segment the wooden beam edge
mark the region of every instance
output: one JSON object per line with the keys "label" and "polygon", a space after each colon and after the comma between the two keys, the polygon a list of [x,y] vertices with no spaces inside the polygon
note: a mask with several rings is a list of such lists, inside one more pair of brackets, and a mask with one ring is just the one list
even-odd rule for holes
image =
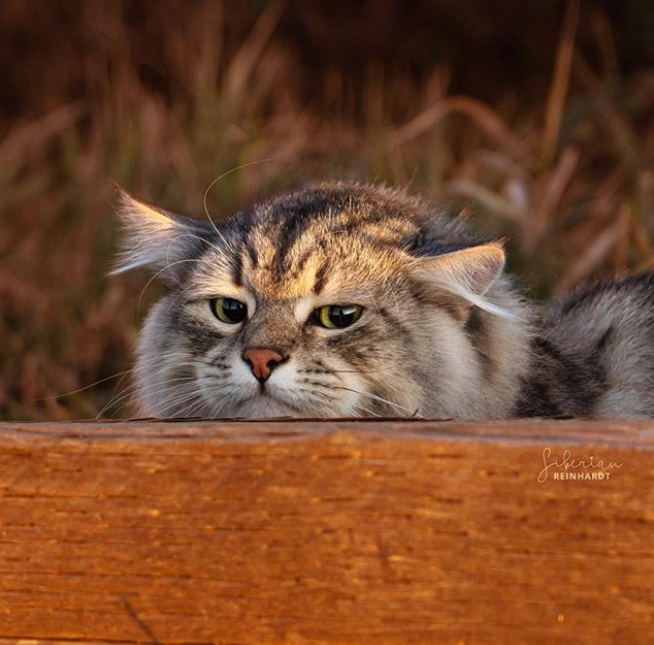
{"label": "wooden beam edge", "polygon": [[245,421],[193,420],[139,420],[0,423],[0,444],[42,440],[94,442],[113,441],[156,442],[208,440],[229,443],[260,441],[266,442],[292,441],[330,437],[335,442],[354,440],[366,441],[397,439],[402,441],[437,442],[490,442],[540,446],[547,445],[616,446],[654,450],[654,421],[642,421],[575,419],[542,419],[471,422],[391,419],[356,421],[344,419],[330,420],[309,419]]}

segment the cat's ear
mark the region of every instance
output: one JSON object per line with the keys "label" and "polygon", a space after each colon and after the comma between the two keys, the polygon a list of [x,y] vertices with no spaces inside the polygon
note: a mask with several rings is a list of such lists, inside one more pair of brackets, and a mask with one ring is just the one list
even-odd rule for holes
{"label": "cat's ear", "polygon": [[490,243],[459,250],[429,258],[420,258],[412,267],[412,276],[423,284],[437,288],[461,297],[465,301],[495,314],[507,315],[502,309],[485,300],[484,296],[496,279],[501,275],[505,262],[505,253],[500,243]]}
{"label": "cat's ear", "polygon": [[142,267],[162,273],[164,278],[173,278],[180,272],[175,270],[186,261],[193,258],[208,242],[211,230],[207,224],[180,216],[137,200],[122,188],[117,187],[119,202],[117,213],[123,229],[122,248],[111,276]]}

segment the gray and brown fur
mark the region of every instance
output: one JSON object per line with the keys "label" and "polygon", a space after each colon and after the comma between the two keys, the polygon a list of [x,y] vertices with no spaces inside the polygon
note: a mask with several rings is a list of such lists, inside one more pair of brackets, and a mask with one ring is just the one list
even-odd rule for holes
{"label": "gray and brown fur", "polygon": [[531,370],[517,402],[516,416],[586,415],[638,417],[654,417],[654,274],[649,273],[610,282],[600,282],[575,294],[553,302],[545,309],[538,332],[531,341]]}
{"label": "gray and brown fur", "polygon": [[[169,287],[165,296],[152,310],[142,330],[136,369],[136,400],[140,413],[161,417],[261,417],[418,416],[436,418],[504,418],[512,416],[565,415],[654,416],[654,305],[654,277],[646,276],[600,286],[553,304],[542,312],[525,302],[502,271],[505,257],[501,245],[474,233],[465,222],[419,199],[388,188],[336,183],[316,185],[258,204],[217,224],[182,218],[122,195],[121,215],[128,234],[117,272],[143,266],[156,271]],[[352,327],[334,331],[311,324],[311,310],[326,304],[358,304],[364,313]],[[242,355],[250,348],[270,348],[285,359],[264,385],[255,379]],[[215,297],[232,297],[247,303],[251,314],[244,323],[229,326],[215,319],[208,302]]]}

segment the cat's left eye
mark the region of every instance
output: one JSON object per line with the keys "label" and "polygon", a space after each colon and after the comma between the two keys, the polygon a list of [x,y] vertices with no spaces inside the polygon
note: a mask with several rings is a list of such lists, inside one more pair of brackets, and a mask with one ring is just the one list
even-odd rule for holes
{"label": "cat's left eye", "polygon": [[323,327],[330,329],[339,329],[348,327],[356,322],[361,316],[363,308],[357,305],[327,305],[314,310],[311,315],[311,320],[315,323]]}
{"label": "cat's left eye", "polygon": [[211,309],[215,316],[222,322],[228,324],[237,324],[242,322],[247,316],[247,305],[239,301],[232,298],[215,298],[210,301]]}

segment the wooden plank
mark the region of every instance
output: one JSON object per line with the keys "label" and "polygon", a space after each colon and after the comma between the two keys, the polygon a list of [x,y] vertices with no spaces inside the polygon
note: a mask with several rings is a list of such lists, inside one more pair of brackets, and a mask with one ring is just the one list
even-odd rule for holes
{"label": "wooden plank", "polygon": [[[505,644],[573,643],[593,645],[654,643],[654,423],[535,421],[503,423],[305,421],[253,423],[182,422],[160,423],[0,424],[0,643],[77,643],[372,644]],[[605,473],[604,479],[568,480],[554,479],[565,467],[552,467],[542,482],[543,451],[550,449],[550,462],[568,450],[572,459],[601,458],[610,469],[571,467],[567,473]]]}

